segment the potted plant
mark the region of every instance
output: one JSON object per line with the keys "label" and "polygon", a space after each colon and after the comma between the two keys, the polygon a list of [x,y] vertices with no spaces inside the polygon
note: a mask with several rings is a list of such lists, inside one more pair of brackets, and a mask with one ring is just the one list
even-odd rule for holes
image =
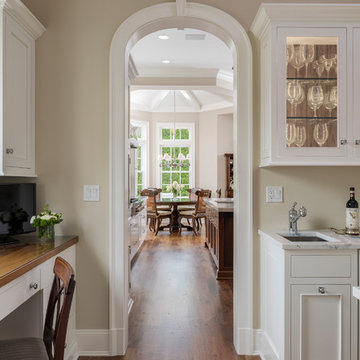
{"label": "potted plant", "polygon": [[63,221],[62,217],[62,213],[57,213],[53,212],[49,209],[49,205],[45,205],[43,213],[42,211],[39,215],[33,216],[30,220],[30,224],[34,227],[38,227],[38,235],[40,239],[45,240],[54,240],[55,235],[54,226],[55,224],[59,224]]}
{"label": "potted plant", "polygon": [[179,184],[177,181],[174,181],[173,183],[167,186],[167,191],[173,192],[172,193],[174,198],[176,198],[181,190],[184,188],[184,185]]}

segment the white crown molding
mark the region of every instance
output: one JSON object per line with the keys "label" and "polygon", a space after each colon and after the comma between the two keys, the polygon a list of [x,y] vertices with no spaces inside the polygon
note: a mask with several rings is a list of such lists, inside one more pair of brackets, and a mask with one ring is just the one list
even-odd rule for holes
{"label": "white crown molding", "polygon": [[187,1],[185,0],[176,0],[176,4],[177,16],[186,16],[187,14]]}
{"label": "white crown molding", "polygon": [[132,56],[131,57],[131,53],[129,56],[129,65],[128,63],[129,68],[128,73],[129,79],[130,81],[135,78],[139,75],[138,70]]}
{"label": "white crown molding", "polygon": [[166,67],[168,68],[160,67],[144,67],[144,66],[138,69],[139,73],[138,77],[147,78],[178,78],[176,77],[184,78],[182,77],[189,78],[216,78],[218,73],[222,70],[215,68],[195,68],[173,67]]}
{"label": "white crown molding", "polygon": [[268,26],[270,21],[274,22],[290,24],[304,22],[317,24],[329,24],[333,25],[346,22],[354,22],[358,23],[360,19],[360,4],[317,4],[301,3],[287,4],[270,3],[261,5],[249,30],[257,37],[260,39]]}
{"label": "white crown molding", "polygon": [[43,34],[46,29],[45,28],[30,11],[20,0],[1,0],[0,6],[4,11],[15,19],[17,23],[19,23],[35,40]]}

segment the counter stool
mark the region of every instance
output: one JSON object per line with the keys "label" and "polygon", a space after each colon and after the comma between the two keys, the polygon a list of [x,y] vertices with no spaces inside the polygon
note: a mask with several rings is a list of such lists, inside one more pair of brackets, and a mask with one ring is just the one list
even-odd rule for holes
{"label": "counter stool", "polygon": [[5,340],[0,341],[0,359],[13,360],[63,360],[64,356],[65,343],[68,320],[75,286],[74,273],[72,267],[62,257],[57,257],[55,261],[54,270],[54,279],[48,303],[43,335],[43,339],[35,338],[25,338]]}

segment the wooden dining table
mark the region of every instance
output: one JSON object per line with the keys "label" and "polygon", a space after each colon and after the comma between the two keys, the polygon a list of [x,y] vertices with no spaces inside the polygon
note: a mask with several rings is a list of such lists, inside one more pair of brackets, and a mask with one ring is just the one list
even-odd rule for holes
{"label": "wooden dining table", "polygon": [[[191,197],[181,198],[177,198],[162,196],[162,194],[161,193],[160,200],[155,201],[157,205],[168,205],[172,210],[172,214],[171,223],[172,231],[177,231],[179,230],[178,221],[179,213],[178,206],[182,206],[187,205],[190,207],[191,205],[195,205],[197,201],[194,199],[189,198]],[[191,231],[193,230],[192,226],[188,225],[183,225],[187,230]],[[160,230],[162,230],[166,227],[161,225]]]}

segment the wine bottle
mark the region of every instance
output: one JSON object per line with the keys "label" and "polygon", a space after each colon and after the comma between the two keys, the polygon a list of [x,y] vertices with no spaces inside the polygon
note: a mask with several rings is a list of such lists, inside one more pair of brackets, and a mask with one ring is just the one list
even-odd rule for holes
{"label": "wine bottle", "polygon": [[347,201],[346,206],[346,233],[352,235],[360,234],[359,233],[359,214],[358,203],[355,198],[355,189],[354,187],[350,187],[350,199]]}

